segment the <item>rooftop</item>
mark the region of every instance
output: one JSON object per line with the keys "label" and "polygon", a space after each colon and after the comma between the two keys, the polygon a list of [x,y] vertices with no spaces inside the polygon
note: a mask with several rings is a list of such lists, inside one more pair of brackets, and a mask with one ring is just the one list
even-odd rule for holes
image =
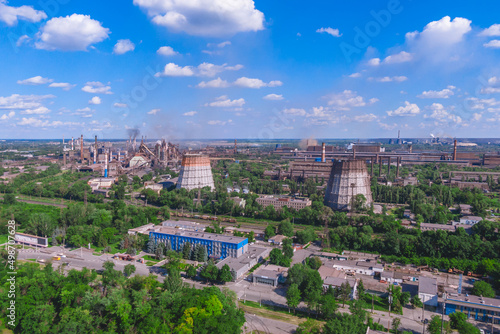
{"label": "rooftop", "polygon": [[420,276],[419,279],[418,289],[419,293],[423,293],[433,295],[437,294],[437,282],[436,278],[431,278],[423,276]]}
{"label": "rooftop", "polygon": [[248,238],[241,237],[229,236],[211,233],[190,231],[181,230],[173,228],[165,227],[161,227],[155,232],[158,233],[181,236],[185,237],[201,239],[217,241],[221,242],[237,244],[247,239]]}
{"label": "rooftop", "polygon": [[275,279],[282,275],[286,274],[288,272],[288,268],[269,264],[270,265],[268,265],[264,267],[260,267],[253,275],[265,278]]}
{"label": "rooftop", "polygon": [[448,294],[447,299],[447,301],[457,301],[466,303],[470,303],[490,306],[500,308],[500,299],[494,298],[479,297],[474,295],[454,294]]}

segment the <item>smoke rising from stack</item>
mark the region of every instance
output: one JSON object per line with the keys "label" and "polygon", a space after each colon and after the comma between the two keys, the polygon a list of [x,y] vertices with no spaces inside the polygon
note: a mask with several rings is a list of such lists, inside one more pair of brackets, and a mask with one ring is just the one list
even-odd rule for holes
{"label": "smoke rising from stack", "polygon": [[299,148],[303,150],[306,150],[308,146],[317,146],[319,142],[311,137],[308,139],[302,139],[299,143]]}

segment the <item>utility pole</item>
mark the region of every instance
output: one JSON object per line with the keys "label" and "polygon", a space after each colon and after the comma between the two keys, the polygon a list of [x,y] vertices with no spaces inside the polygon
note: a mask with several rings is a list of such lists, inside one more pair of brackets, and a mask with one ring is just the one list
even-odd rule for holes
{"label": "utility pole", "polygon": [[443,297],[442,310],[441,329],[441,334],[443,333],[444,321],[445,304],[446,300],[446,293],[443,293]]}

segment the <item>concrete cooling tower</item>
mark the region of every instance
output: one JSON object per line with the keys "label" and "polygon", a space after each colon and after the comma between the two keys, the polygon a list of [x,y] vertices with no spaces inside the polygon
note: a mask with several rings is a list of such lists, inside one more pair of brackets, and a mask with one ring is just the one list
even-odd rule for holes
{"label": "concrete cooling tower", "polygon": [[325,194],[324,204],[335,210],[350,210],[352,202],[352,197],[362,193],[366,199],[366,205],[370,205],[372,202],[372,198],[370,184],[370,178],[368,174],[365,161],[361,160],[347,160],[343,161],[335,161],[333,164]]}
{"label": "concrete cooling tower", "polygon": [[182,159],[181,168],[177,184],[177,189],[184,188],[188,190],[188,191],[209,186],[213,192],[215,188],[209,158],[200,154],[185,154]]}

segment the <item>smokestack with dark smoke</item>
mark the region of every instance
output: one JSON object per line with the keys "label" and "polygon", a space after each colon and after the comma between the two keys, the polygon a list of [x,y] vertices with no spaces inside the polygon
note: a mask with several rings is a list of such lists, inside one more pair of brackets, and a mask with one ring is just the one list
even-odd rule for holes
{"label": "smokestack with dark smoke", "polygon": [[140,134],[140,130],[137,128],[132,128],[134,129],[129,129],[128,128],[127,133],[131,141],[131,145],[133,140],[133,147],[132,145],[133,151],[136,151],[136,139],[139,134]]}
{"label": "smokestack with dark smoke", "polygon": [[317,140],[313,139],[314,138],[311,138],[307,139],[302,139],[299,143],[299,148],[302,150],[306,150],[308,146],[317,146],[318,144]]}

